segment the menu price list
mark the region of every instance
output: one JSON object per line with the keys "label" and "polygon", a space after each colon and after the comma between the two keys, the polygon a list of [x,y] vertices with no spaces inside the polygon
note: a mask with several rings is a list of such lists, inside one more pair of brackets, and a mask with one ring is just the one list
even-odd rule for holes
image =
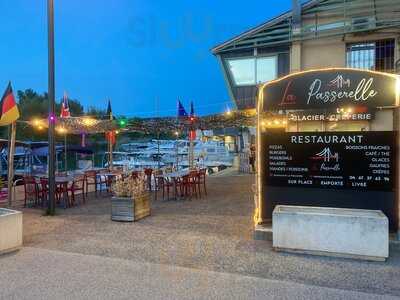
{"label": "menu price list", "polygon": [[267,158],[266,162],[267,166],[266,179],[266,184],[273,186],[288,186],[345,189],[380,190],[393,190],[394,160],[394,134],[390,132],[377,132],[355,133],[347,132],[342,133],[296,134],[285,133],[267,135],[265,149]]}

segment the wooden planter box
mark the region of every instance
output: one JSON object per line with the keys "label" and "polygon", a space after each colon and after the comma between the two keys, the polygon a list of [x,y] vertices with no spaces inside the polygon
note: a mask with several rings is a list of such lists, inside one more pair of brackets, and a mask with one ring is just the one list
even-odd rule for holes
{"label": "wooden planter box", "polygon": [[111,218],[113,221],[128,222],[132,222],[137,221],[146,217],[151,214],[150,203],[150,194],[146,193],[139,197],[134,198],[136,199],[121,197],[113,197],[111,202],[112,206]]}

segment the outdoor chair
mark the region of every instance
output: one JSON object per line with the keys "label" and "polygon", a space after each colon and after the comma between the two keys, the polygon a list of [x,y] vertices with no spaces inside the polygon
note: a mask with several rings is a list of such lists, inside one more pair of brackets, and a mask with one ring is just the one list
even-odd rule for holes
{"label": "outdoor chair", "polygon": [[135,180],[139,178],[139,173],[140,175],[139,171],[132,171],[131,176],[132,179]]}
{"label": "outdoor chair", "polygon": [[192,184],[191,182],[190,175],[186,175],[182,177],[181,182],[181,196],[185,197],[189,197],[191,198],[193,194]]}
{"label": "outdoor chair", "polygon": [[170,190],[174,187],[173,181],[172,183],[168,178],[155,176],[155,180],[156,190],[155,196],[155,200],[157,200],[158,193],[161,189],[162,193],[162,199],[165,200],[165,195],[167,195],[167,200],[171,198],[169,198],[170,194]]}
{"label": "outdoor chair", "polygon": [[[107,193],[111,193],[112,186],[113,182],[116,178],[122,176],[120,175],[112,176],[108,175],[110,174],[110,172],[106,172],[102,173],[102,171],[99,175],[100,193],[101,194],[104,189],[106,192]],[[104,186],[105,188],[105,189],[103,188]]]}
{"label": "outdoor chair", "polygon": [[122,180],[123,181],[124,181],[130,178],[131,176],[128,174],[122,173],[120,176],[120,177]]}
{"label": "outdoor chair", "polygon": [[69,201],[71,206],[75,205],[75,201],[77,193],[77,192],[81,192],[83,203],[87,202],[86,201],[85,192],[85,183],[86,181],[85,176],[78,176],[76,177],[75,177],[71,184],[68,188],[68,193],[71,193],[71,200]]}
{"label": "outdoor chair", "polygon": [[49,187],[48,186],[48,179],[46,178],[40,178],[40,184],[38,188],[38,198],[41,203],[42,206],[47,202],[48,198]]}
{"label": "outdoor chair", "polygon": [[24,191],[24,207],[27,207],[28,202],[33,200],[33,204],[34,206],[38,205],[39,199],[38,190],[38,186],[36,181],[34,177],[30,176],[25,176],[23,177]]}
{"label": "outdoor chair", "polygon": [[151,185],[152,177],[153,169],[149,168],[145,168],[144,171],[144,173],[146,177],[147,185],[149,190],[151,191],[152,187],[151,189]]}
{"label": "outdoor chair", "polygon": [[[48,200],[49,192],[49,183],[47,178],[42,178],[44,177],[40,178],[40,187],[38,191],[39,198],[42,203],[42,205]],[[63,195],[64,191],[64,189],[63,185],[59,184],[56,184],[55,190],[55,194],[56,202],[59,204]]]}
{"label": "outdoor chair", "polygon": [[155,200],[157,200],[158,195],[158,191],[162,189],[163,189],[164,182],[162,177],[159,177],[163,174],[162,170],[159,169],[154,171],[154,184],[155,196]]}
{"label": "outdoor chair", "polygon": [[195,171],[190,171],[189,176],[189,181],[188,183],[191,196],[194,194],[196,197],[197,199],[200,195],[201,198],[200,188],[198,184],[199,180],[199,172],[194,170]]}
{"label": "outdoor chair", "polygon": [[[112,177],[106,175],[110,173],[110,171],[108,170],[104,170],[98,174],[98,183],[100,187],[100,195],[104,189],[106,192],[106,193],[111,191],[112,179]],[[105,186],[105,189],[104,188]]]}
{"label": "outdoor chair", "polygon": [[173,184],[175,191],[175,196],[177,199],[179,194],[179,197],[183,197],[184,195],[184,191],[183,178],[177,177],[173,177]]}
{"label": "outdoor chair", "polygon": [[95,195],[97,198],[97,187],[98,183],[97,176],[97,172],[95,171],[86,171],[84,172],[85,184],[85,189],[86,197],[88,196],[89,188],[90,186],[94,186]]}
{"label": "outdoor chair", "polygon": [[201,188],[203,187],[205,195],[207,195],[206,182],[206,169],[200,169],[198,172],[197,181],[196,183],[197,185],[200,197],[201,197]]}

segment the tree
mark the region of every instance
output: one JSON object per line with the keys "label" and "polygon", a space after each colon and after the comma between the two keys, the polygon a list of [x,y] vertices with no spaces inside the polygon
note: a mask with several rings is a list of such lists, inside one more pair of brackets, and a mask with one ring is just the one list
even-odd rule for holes
{"label": "tree", "polygon": [[[19,102],[18,104],[22,120],[29,120],[33,118],[46,118],[48,115],[48,97],[47,93],[39,94],[31,89],[28,89],[24,91],[18,91],[17,94]],[[79,101],[75,99],[68,99],[69,107],[71,116],[79,116],[83,115],[84,111],[83,107]],[[57,115],[61,112],[61,104],[63,99],[62,98],[57,101],[55,106],[56,114]]]}
{"label": "tree", "polygon": [[105,109],[98,109],[97,107],[91,106],[90,106],[87,111],[86,114],[93,117],[104,118],[107,114]]}
{"label": "tree", "polygon": [[[31,89],[27,89],[24,91],[17,91],[18,102],[18,106],[20,113],[20,120],[31,120],[37,118],[47,118],[48,114],[48,97],[47,93],[40,94]],[[19,123],[18,126],[17,135],[18,139],[39,140],[47,139],[47,133],[46,129],[41,132],[32,128],[27,124]],[[69,107],[71,116],[80,116],[84,114],[84,109],[82,105],[78,100],[74,99],[68,99]],[[60,115],[62,99],[59,99],[56,103],[55,107],[56,115]]]}

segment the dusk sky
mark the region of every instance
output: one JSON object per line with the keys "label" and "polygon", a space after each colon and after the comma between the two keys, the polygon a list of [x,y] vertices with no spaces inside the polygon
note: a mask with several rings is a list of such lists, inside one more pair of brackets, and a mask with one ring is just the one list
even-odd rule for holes
{"label": "dusk sky", "polygon": [[[193,0],[189,1],[143,0],[55,0],[56,48],[56,98],[60,99],[65,90],[71,98],[80,100],[85,107],[92,106],[106,109],[107,98],[111,98],[114,114],[119,115],[147,117],[156,115],[156,98],[159,98],[159,115],[176,115],[176,100],[180,98],[188,109],[190,100],[194,101],[197,113],[204,114],[224,111],[230,102],[224,80],[216,58],[211,54],[210,49],[217,44],[290,9],[291,0],[270,1],[255,0],[245,6],[238,1]],[[7,82],[11,80],[15,91],[31,88],[39,92],[47,91],[47,33],[46,0],[1,0],[0,5],[2,16],[0,58],[0,89],[5,89]]]}

